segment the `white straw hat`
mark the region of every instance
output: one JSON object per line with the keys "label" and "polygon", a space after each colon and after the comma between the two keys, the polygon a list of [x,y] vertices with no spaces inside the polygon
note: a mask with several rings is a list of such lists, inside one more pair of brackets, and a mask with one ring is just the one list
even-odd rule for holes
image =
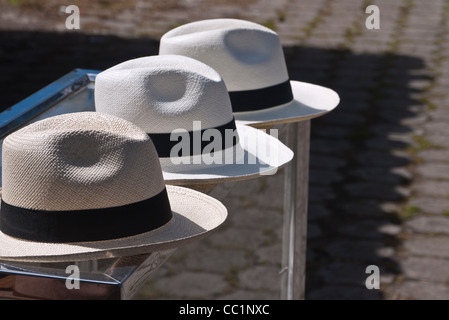
{"label": "white straw hat", "polygon": [[249,125],[256,127],[292,122],[310,119],[323,115],[336,107],[339,103],[339,97],[336,92],[328,88],[308,83],[290,80],[288,73],[280,39],[276,32],[259,24],[247,21],[235,19],[210,19],[201,21],[189,23],[176,28],[163,35],[160,41],[159,55],[169,54],[184,55],[201,61],[215,69],[224,79],[231,98],[235,119]]}
{"label": "white straw hat", "polygon": [[158,152],[166,184],[199,184],[241,180],[256,177],[262,174],[274,174],[278,168],[290,161],[294,153],[276,138],[260,130],[235,123],[228,93],[221,77],[215,70],[203,63],[188,57],[176,55],[144,57],[126,61],[97,74],[95,88],[95,107],[97,111],[112,114],[130,121],[139,126],[149,134]]}
{"label": "white straw hat", "polygon": [[219,201],[199,192],[185,188],[165,185],[155,148],[147,134],[132,123],[114,116],[93,112],[83,112],[66,114],[45,119],[27,126],[7,136],[3,142],[2,161],[2,195],[0,213],[0,259],[28,261],[57,261],[98,259],[118,256],[139,254],[173,248],[204,236],[224,222],[227,216],[227,210]]}

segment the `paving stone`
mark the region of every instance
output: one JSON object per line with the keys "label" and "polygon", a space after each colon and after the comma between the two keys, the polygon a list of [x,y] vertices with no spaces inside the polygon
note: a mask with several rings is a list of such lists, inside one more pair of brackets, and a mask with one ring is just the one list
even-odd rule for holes
{"label": "paving stone", "polygon": [[[321,255],[321,254],[316,252],[313,248],[312,249],[310,244],[311,242],[310,240],[308,246],[307,244],[306,255],[306,268],[309,268],[310,264],[313,264]],[[306,271],[306,277],[310,279],[309,275]],[[313,271],[314,273],[316,269],[314,267]]]}
{"label": "paving stone", "polygon": [[242,271],[238,273],[238,285],[240,288],[256,290],[276,290],[280,285],[280,281],[279,268],[274,267],[270,266],[256,266],[249,269]]}
{"label": "paving stone", "polygon": [[449,164],[440,164],[433,163],[429,164],[425,164],[419,165],[415,169],[418,174],[427,179],[440,179],[449,180]]}
{"label": "paving stone", "polygon": [[[272,176],[268,176],[255,179],[251,179],[232,185],[232,188],[227,196],[222,201],[226,204],[231,204],[230,206],[235,208],[236,212],[240,210],[255,206],[262,208],[277,210],[281,209],[283,207],[284,197],[284,176],[282,172],[278,170],[278,174]],[[267,193],[273,196],[271,197],[266,197]]]}
{"label": "paving stone", "polygon": [[428,135],[427,134],[426,138],[431,144],[440,148],[449,148],[449,136],[445,135],[441,135],[433,133],[434,134]]}
{"label": "paving stone", "polygon": [[411,179],[411,172],[404,168],[356,168],[349,171],[349,174],[355,177],[365,181],[376,182],[388,185],[395,185],[403,183]]}
{"label": "paving stone", "polygon": [[433,122],[429,122],[424,125],[424,129],[429,133],[437,132],[440,134],[447,136],[449,136],[449,127],[447,122],[443,122],[431,121]]}
{"label": "paving stone", "polygon": [[403,141],[394,140],[385,138],[377,138],[379,137],[375,138],[369,139],[364,142],[365,146],[373,150],[382,150],[401,149],[406,149],[409,145],[409,144]]}
{"label": "paving stone", "polygon": [[394,213],[399,211],[399,206],[394,204],[395,203],[381,202],[380,200],[364,199],[352,199],[352,201],[343,203],[338,205],[338,210],[333,210],[337,214],[344,214],[342,213],[364,217],[366,218],[381,217],[386,214]]}
{"label": "paving stone", "polygon": [[201,297],[211,297],[220,293],[226,289],[228,285],[222,276],[214,274],[190,272],[182,272],[181,272],[171,277],[167,277],[158,279],[154,282],[154,286],[158,292],[162,293],[162,296],[167,295],[180,298],[195,299]]}
{"label": "paving stone", "polygon": [[[241,196],[248,205],[253,204],[251,205],[256,205],[260,208],[276,210],[283,208],[284,202],[284,191],[283,186],[284,184],[283,181],[281,183],[273,184],[274,189],[260,191],[252,194],[248,194],[248,192],[243,193]],[[267,194],[271,194],[271,197],[267,197]]]}
{"label": "paving stone", "polygon": [[310,169],[309,174],[309,181],[311,184],[324,185],[322,186],[330,185],[334,183],[339,182],[343,180],[343,176],[337,172],[336,171],[326,170],[321,169],[321,170],[314,169]]}
{"label": "paving stone", "polygon": [[185,269],[193,271],[225,273],[234,268],[242,268],[252,263],[247,254],[244,250],[219,249],[209,248],[203,246],[185,256],[185,258],[181,263]]}
{"label": "paving stone", "polygon": [[343,187],[348,193],[351,197],[367,199],[372,199],[388,201],[395,201],[403,199],[407,195],[405,189],[402,190],[394,185],[390,185],[386,184],[369,182],[356,182],[354,183],[347,184]]}
{"label": "paving stone", "polygon": [[348,141],[344,140],[340,140],[336,141],[332,140],[328,140],[321,138],[317,138],[311,137],[311,143],[310,148],[311,152],[317,152],[323,154],[335,155],[344,153],[352,148],[352,145]]}
{"label": "paving stone", "polygon": [[[387,137],[392,134],[399,134],[406,135],[412,132],[412,130],[410,127],[400,123],[388,123],[380,122],[382,123],[377,123],[371,126],[370,127],[372,132],[374,136]],[[423,122],[426,121],[424,117]]]}
{"label": "paving stone", "polygon": [[383,224],[381,224],[378,229],[380,233],[391,236],[395,236],[399,235],[402,231],[403,230],[402,225],[387,223]]}
{"label": "paving stone", "polygon": [[366,279],[369,275],[365,273],[367,265],[362,265],[355,263],[348,263],[334,262],[317,270],[316,274],[326,283],[340,285],[338,284],[349,285],[355,285],[364,286]]}
{"label": "paving stone", "polygon": [[429,112],[428,115],[429,115],[431,119],[433,119],[437,121],[449,121],[449,110],[441,109],[440,108]]}
{"label": "paving stone", "polygon": [[[229,197],[243,195],[245,195],[248,191],[252,193],[257,193],[260,187],[260,185],[259,181],[255,181],[258,179],[248,179],[250,180],[237,181],[240,183],[235,183],[232,187],[232,189],[229,194]],[[226,198],[225,201],[227,201]]]}
{"label": "paving stone", "polygon": [[[323,118],[323,120],[329,120],[329,123],[338,123],[346,125],[355,125],[364,123],[365,120],[363,116],[358,114],[348,114],[341,109],[339,109],[332,113],[327,117]],[[347,91],[340,91],[340,96],[341,100],[351,99],[364,102],[368,101],[372,98],[371,93],[365,90],[351,90]],[[355,75],[359,74],[359,70],[347,69],[343,71],[347,77],[349,72],[354,72]]]}
{"label": "paving stone", "polygon": [[428,119],[425,117],[420,117],[418,113],[411,108],[413,107],[404,107],[402,108],[392,108],[394,109],[385,108],[379,109],[376,115],[382,120],[387,123],[394,124],[400,123],[405,125],[406,124],[410,125],[411,124],[421,124]]}
{"label": "paving stone", "polygon": [[350,128],[343,126],[333,125],[330,125],[326,126],[311,126],[311,131],[313,136],[319,137],[330,138],[338,138],[343,139],[347,137],[349,132],[350,132]]}
{"label": "paving stone", "polygon": [[411,281],[407,280],[400,284],[394,289],[399,295],[400,300],[401,299],[426,300],[449,300],[449,287],[443,284],[432,283],[421,281]]}
{"label": "paving stone", "polygon": [[422,159],[426,162],[444,162],[449,163],[449,150],[447,149],[432,149],[428,150],[421,151],[416,155],[421,159]]}
{"label": "paving stone", "polygon": [[393,225],[381,220],[372,220],[374,219],[366,220],[361,221],[356,221],[352,224],[343,224],[342,226],[336,227],[340,235],[351,236],[364,239],[370,239],[375,240],[384,238],[387,235],[397,235],[401,231],[401,227],[397,225]]}
{"label": "paving stone", "polygon": [[414,255],[434,257],[449,258],[449,237],[433,236],[434,237],[418,238],[414,238],[405,240],[403,244],[405,249],[407,250],[409,254]]}
{"label": "paving stone", "polygon": [[[351,101],[351,99],[347,99],[343,101],[342,100],[340,106],[338,107],[348,113],[361,113],[365,112],[371,108],[371,106],[368,102],[356,100]],[[342,127],[346,130],[340,130],[342,131],[338,132],[336,137],[343,138],[347,138],[348,134],[351,130],[353,128],[345,126],[347,127]],[[339,90],[338,85],[337,86],[333,86],[334,90],[338,92],[342,92]],[[363,81],[367,84],[365,85],[368,86],[369,81]],[[353,83],[353,81],[349,80],[346,81]],[[362,84],[359,85],[363,85],[363,82]],[[359,80],[356,81],[359,82]]]}
{"label": "paving stone", "polygon": [[418,196],[425,196],[439,198],[437,197],[444,198],[448,198],[449,196],[449,182],[441,181],[422,181],[422,182],[412,185],[412,189],[414,193]]}
{"label": "paving stone", "polygon": [[409,257],[400,263],[403,272],[406,278],[416,280],[446,283],[449,281],[449,260],[445,259],[439,259],[423,257]]}
{"label": "paving stone", "polygon": [[325,168],[330,170],[333,169],[337,169],[345,166],[347,162],[343,159],[334,155],[320,155],[322,154],[311,153],[310,158],[310,167],[313,168]]}
{"label": "paving stone", "polygon": [[380,205],[381,210],[386,213],[391,213],[396,214],[401,211],[401,207],[398,203],[390,202],[381,202]]}
{"label": "paving stone", "polygon": [[361,115],[355,114],[356,113],[351,114],[343,113],[332,113],[334,114],[330,114],[322,119],[324,122],[336,125],[343,125],[345,126],[356,125],[360,123],[363,123],[364,119],[365,118]]}
{"label": "paving stone", "polygon": [[380,258],[387,258],[392,257],[394,253],[394,249],[385,245],[381,241],[355,240],[338,240],[340,241],[335,241],[325,246],[324,250],[332,256],[335,257],[347,259],[353,259],[364,262],[369,263],[378,263]]}
{"label": "paving stone", "polygon": [[279,265],[281,261],[282,257],[282,250],[281,243],[277,243],[268,246],[264,246],[260,248],[256,251],[254,252],[258,260],[257,261],[262,264],[269,263],[273,265]]}
{"label": "paving stone", "polygon": [[323,201],[335,199],[336,196],[335,193],[331,187],[326,187],[314,185],[310,185],[309,188],[309,202],[321,202]]}
{"label": "paving stone", "polygon": [[308,239],[311,239],[319,237],[323,234],[322,230],[318,225],[313,223],[309,223],[307,227],[307,235]]}
{"label": "paving stone", "polygon": [[449,212],[449,199],[439,198],[414,197],[409,201],[408,206],[417,207],[421,211],[425,213],[433,214],[437,215],[448,214]]}
{"label": "paving stone", "polygon": [[406,226],[411,230],[420,233],[443,234],[449,234],[449,217],[427,216],[420,216],[411,219],[406,222]]}
{"label": "paving stone", "polygon": [[329,216],[330,215],[330,211],[324,206],[319,204],[309,204],[308,207],[308,221],[313,221],[321,219]]}
{"label": "paving stone", "polygon": [[212,245],[218,249],[223,248],[245,249],[249,250],[254,251],[258,248],[264,245],[267,241],[270,242],[270,235],[264,234],[263,230],[259,230],[249,229],[242,226],[238,227],[229,228],[218,233],[215,233],[214,236],[207,239]]}
{"label": "paving stone", "polygon": [[360,165],[370,167],[398,167],[407,165],[411,162],[410,158],[402,154],[397,154],[381,152],[373,151],[365,151],[360,153],[356,156]]}
{"label": "paving stone", "polygon": [[[283,212],[268,209],[259,207],[251,207],[244,210],[232,212],[231,214],[234,214],[233,224],[242,226],[246,228],[253,229],[261,231],[271,229],[277,229],[282,227],[283,221]],[[279,207],[282,208],[282,206]]]}
{"label": "paving stone", "polygon": [[408,87],[415,90],[419,90],[423,91],[424,90],[431,84],[430,80],[426,79],[413,79],[415,80],[411,80],[408,84]]}

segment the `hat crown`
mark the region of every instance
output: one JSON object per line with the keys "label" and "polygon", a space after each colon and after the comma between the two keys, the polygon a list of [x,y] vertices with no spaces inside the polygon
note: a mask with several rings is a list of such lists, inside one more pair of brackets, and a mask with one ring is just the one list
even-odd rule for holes
{"label": "hat crown", "polygon": [[235,19],[211,19],[190,23],[176,28],[163,35],[160,42],[159,55],[170,54],[184,55],[202,61],[216,70],[223,78],[229,91],[238,91],[258,89],[272,86],[287,81],[289,77],[279,36],[273,30],[252,22]]}
{"label": "hat crown", "polygon": [[95,93],[95,107],[97,111],[112,114],[132,122],[142,128],[148,133],[169,133],[176,129],[182,128],[191,131],[193,127],[193,121],[201,121],[202,128],[213,128],[224,124],[232,120],[232,109],[226,87],[221,77],[215,70],[201,62],[184,56],[172,55],[152,56],[139,58],[126,61],[110,68],[97,75]]}
{"label": "hat crown", "polygon": [[27,209],[55,211],[82,210],[114,207],[142,201],[159,193],[165,187],[156,151],[147,134],[130,122],[110,115],[92,112],[66,114],[45,119],[29,125],[7,136],[3,142],[2,157],[2,198],[8,204]]}
{"label": "hat crown", "polygon": [[244,65],[262,65],[266,63],[270,63],[275,57],[276,51],[272,49],[278,45],[278,37],[271,32],[249,29],[233,29],[224,33],[223,40],[225,47],[232,56],[240,63]]}

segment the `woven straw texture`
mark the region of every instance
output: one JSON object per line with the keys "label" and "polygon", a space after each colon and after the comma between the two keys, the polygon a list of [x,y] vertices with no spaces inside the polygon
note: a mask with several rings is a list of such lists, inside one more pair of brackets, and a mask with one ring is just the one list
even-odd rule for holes
{"label": "woven straw texture", "polygon": [[[130,122],[111,115],[94,112],[79,112],[66,114],[45,119],[32,124],[13,133],[4,140],[2,165],[3,177],[2,200],[11,205],[23,208],[51,211],[60,211],[61,216],[69,210],[86,210],[86,214],[93,214],[87,209],[115,207],[145,200],[161,192],[165,186],[159,161],[154,145],[144,131]],[[167,191],[173,216],[169,222],[154,230],[129,237],[102,241],[71,243],[47,243],[22,240],[0,233],[0,259],[27,261],[65,261],[106,258],[115,256],[132,255],[174,248],[204,236],[224,222],[227,216],[227,210],[218,200],[196,191],[180,187],[167,186]],[[160,212],[148,208],[148,219]],[[122,224],[128,223],[125,216]]]}
{"label": "woven straw texture", "polygon": [[264,88],[287,81],[289,77],[279,36],[273,30],[252,22],[234,19],[211,19],[186,24],[171,30],[162,36],[160,43],[159,54],[163,55],[168,54],[184,55],[201,61],[215,69],[223,78],[229,91],[238,91]]}
{"label": "woven straw texture", "polygon": [[11,134],[4,140],[2,154],[2,198],[9,204],[29,209],[52,210],[79,210],[119,206],[144,200],[158,194],[165,187],[156,151],[149,137],[140,129],[129,122],[110,115],[91,112],[78,113],[66,114],[45,119],[30,125]]}
{"label": "woven straw texture", "polygon": [[193,126],[193,120],[201,120],[202,129],[212,128],[225,124],[232,120],[232,110],[225,84],[219,74],[207,65],[193,59],[182,56],[149,56],[126,61],[110,68],[97,75],[95,87],[95,107],[96,111],[108,113],[130,121],[140,127],[148,133],[169,133],[176,129],[182,128],[192,132]]}

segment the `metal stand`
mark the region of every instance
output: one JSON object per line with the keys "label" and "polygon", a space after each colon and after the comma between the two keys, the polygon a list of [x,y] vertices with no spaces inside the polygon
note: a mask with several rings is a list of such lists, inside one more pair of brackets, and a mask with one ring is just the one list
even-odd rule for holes
{"label": "metal stand", "polygon": [[305,271],[306,259],[307,225],[308,191],[309,171],[310,131],[311,122],[310,119],[305,121],[289,124],[287,128],[286,139],[285,144],[294,151],[295,155],[293,160],[286,166],[284,176],[284,214],[283,237],[281,279],[281,300],[297,300],[305,298]]}

